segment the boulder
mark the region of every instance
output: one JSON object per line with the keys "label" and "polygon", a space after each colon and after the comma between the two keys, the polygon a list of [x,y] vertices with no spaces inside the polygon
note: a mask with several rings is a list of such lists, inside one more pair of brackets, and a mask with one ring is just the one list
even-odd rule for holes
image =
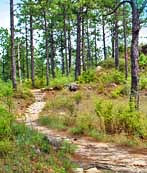
{"label": "boulder", "polygon": [[102,70],[103,68],[101,66],[97,66],[96,68],[96,72],[98,72]]}
{"label": "boulder", "polygon": [[79,89],[79,85],[75,83],[73,83],[69,85],[69,91],[74,92],[78,90]]}

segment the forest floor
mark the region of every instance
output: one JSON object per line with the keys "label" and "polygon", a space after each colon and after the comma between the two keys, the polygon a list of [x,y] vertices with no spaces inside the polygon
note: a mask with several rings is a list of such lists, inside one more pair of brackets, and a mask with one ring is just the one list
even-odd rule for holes
{"label": "forest floor", "polygon": [[[50,143],[57,147],[58,147],[61,142],[65,140],[72,144],[76,145],[76,149],[75,153],[72,158],[73,162],[77,163],[79,168],[74,172],[81,173],[87,172],[88,173],[109,172],[120,172],[147,173],[147,149],[136,149],[128,147],[122,146],[112,143],[105,142],[101,142],[90,137],[84,136],[86,135],[80,136],[74,136],[64,130],[58,129],[53,129],[39,124],[38,121],[40,114],[43,110],[46,103],[45,99],[46,95],[40,90],[32,90],[35,97],[35,102],[27,108],[25,115],[25,121],[27,125],[41,133],[45,135],[48,139]],[[56,99],[54,94],[56,93],[52,92],[47,95],[48,99]],[[65,113],[60,111],[60,115]],[[126,103],[122,98],[123,102]],[[58,110],[55,111],[59,113]],[[83,109],[82,107],[79,109]],[[56,91],[59,92],[61,91]]]}

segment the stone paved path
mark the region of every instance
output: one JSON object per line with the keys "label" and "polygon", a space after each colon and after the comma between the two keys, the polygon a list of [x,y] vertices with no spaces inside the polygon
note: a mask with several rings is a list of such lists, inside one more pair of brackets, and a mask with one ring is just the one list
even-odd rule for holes
{"label": "stone paved path", "polygon": [[54,130],[46,128],[46,127],[39,126],[36,121],[38,118],[39,113],[41,112],[45,104],[45,101],[43,100],[44,94],[39,90],[33,90],[33,92],[35,96],[36,102],[29,106],[27,110],[26,111],[26,116],[25,121],[28,126],[30,126],[36,130],[40,132],[46,136],[51,144],[55,146],[61,143],[61,141],[65,140],[69,141],[69,142],[77,145],[77,148],[74,159],[79,165],[80,168],[79,168],[74,172],[79,173],[97,173],[102,172],[99,170],[111,170],[112,172],[131,173],[147,173],[147,154],[138,154],[132,153],[130,149],[119,148],[114,144],[97,142],[91,141],[85,138],[82,138],[76,139],[61,132],[58,132]]}

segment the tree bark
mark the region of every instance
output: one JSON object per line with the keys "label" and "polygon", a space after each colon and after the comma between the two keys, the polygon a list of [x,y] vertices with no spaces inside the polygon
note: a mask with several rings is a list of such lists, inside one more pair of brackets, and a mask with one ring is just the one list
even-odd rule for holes
{"label": "tree bark", "polygon": [[97,50],[97,25],[95,23],[95,65],[96,67],[98,63]]}
{"label": "tree bark", "polygon": [[65,67],[64,58],[64,54],[63,49],[64,51],[64,46],[62,33],[61,31],[61,36],[60,40],[61,44],[61,50],[60,48],[61,52],[62,60],[61,58],[62,63],[61,61],[62,65],[62,75],[66,74],[65,73]]}
{"label": "tree bark", "polygon": [[65,10],[66,10],[64,6],[64,43],[65,57],[66,69],[66,73],[67,77],[69,72],[67,71],[69,71],[68,68],[69,67],[68,64],[67,49],[67,35],[66,22],[66,14]]}
{"label": "tree bark", "polygon": [[19,81],[21,85],[22,83],[22,76],[21,69],[20,56],[20,43],[18,41],[18,48],[17,46],[18,53],[18,57],[17,55],[18,61],[18,71]]}
{"label": "tree bark", "polygon": [[[51,67],[52,77],[55,78],[55,53],[54,40],[54,35],[53,26],[51,26],[50,40],[51,42]],[[50,24],[53,25],[53,22]]]}
{"label": "tree bark", "polygon": [[44,21],[45,31],[45,35],[46,49],[46,84],[48,87],[49,83],[49,45],[48,34],[48,30],[46,17],[46,13],[44,10]]}
{"label": "tree bark", "polygon": [[69,64],[68,62],[69,66],[69,72],[71,72],[72,56],[72,52],[71,39],[71,33],[70,29],[71,31],[70,26],[71,28],[70,24],[70,20],[69,18],[69,23],[68,36],[68,48],[69,60]]}
{"label": "tree bark", "polygon": [[91,56],[90,42],[89,37],[89,23],[87,18],[87,45],[88,49],[87,50],[87,54],[88,66],[92,66],[93,62],[93,60]]}
{"label": "tree bark", "polygon": [[83,15],[82,17],[82,59],[83,71],[86,71],[85,58],[85,25],[84,20],[85,22],[84,17]]}
{"label": "tree bark", "polygon": [[4,49],[3,51],[2,62],[2,78],[5,82],[5,58],[3,57],[5,57],[4,53]]}
{"label": "tree bark", "polygon": [[[119,69],[119,47],[118,43],[119,45],[118,40],[118,13],[116,9],[115,14],[115,29],[114,27],[115,31],[115,38],[114,36],[115,42],[115,68],[118,69]],[[116,0],[116,4],[117,2],[117,0]]]}
{"label": "tree bark", "polygon": [[128,75],[128,62],[127,49],[127,44],[126,31],[126,21],[125,17],[126,19],[125,10],[125,4],[123,4],[123,25],[124,39],[124,50],[125,64],[125,78],[127,81]]}
{"label": "tree bark", "polygon": [[34,16],[30,15],[30,41],[31,45],[30,43],[31,55],[31,73],[32,87],[35,87],[35,77],[34,62],[34,51],[33,36],[33,25],[32,27],[33,23],[33,17]]}
{"label": "tree bark", "polygon": [[25,36],[26,50],[26,69],[27,79],[29,79],[29,66],[28,53],[28,33],[27,22],[26,20],[25,27]]}
{"label": "tree bark", "polygon": [[139,37],[140,23],[139,14],[139,10],[137,9],[137,5],[133,0],[131,1],[132,3],[132,35],[131,52],[131,92],[130,101],[135,103],[135,107],[138,108],[139,108],[139,68],[138,64],[139,52],[138,43]]}
{"label": "tree bark", "polygon": [[81,59],[80,55],[81,47],[81,8],[77,13],[77,48],[76,52],[77,50],[76,55],[76,61],[75,76],[75,80],[77,80],[79,75],[81,74]]}
{"label": "tree bark", "polygon": [[11,37],[11,72],[12,84],[14,89],[17,89],[16,74],[16,65],[15,56],[15,52],[14,37],[14,9],[13,0],[10,0],[10,23]]}
{"label": "tree bark", "polygon": [[106,61],[107,58],[106,45],[105,30],[105,23],[104,16],[102,16],[102,23],[103,37],[103,46],[104,58]]}
{"label": "tree bark", "polygon": [[115,56],[115,50],[114,52],[115,48],[114,49],[115,45],[114,36],[114,31],[112,27],[111,36],[112,34],[112,40],[111,38],[112,42],[112,57],[114,60]]}

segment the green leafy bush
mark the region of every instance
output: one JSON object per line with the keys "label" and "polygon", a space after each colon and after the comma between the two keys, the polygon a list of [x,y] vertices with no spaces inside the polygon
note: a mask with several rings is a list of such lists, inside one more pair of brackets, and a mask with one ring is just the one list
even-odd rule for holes
{"label": "green leafy bush", "polygon": [[6,138],[6,139],[0,141],[0,155],[5,155],[9,153],[13,150],[14,150],[13,147],[15,147],[13,142]]}
{"label": "green leafy bush", "polygon": [[8,138],[11,137],[12,133],[12,127],[11,129],[12,123],[14,119],[13,115],[7,112],[4,108],[0,107],[0,139]]}
{"label": "green leafy bush", "polygon": [[19,87],[17,90],[17,91],[14,92],[14,97],[18,99],[33,99],[34,97],[31,91],[29,90],[31,89]]}
{"label": "green leafy bush", "polygon": [[96,109],[95,109],[97,116],[98,116],[105,127],[106,134],[107,133],[119,133],[124,132],[133,135],[143,136],[146,137],[147,133],[146,134],[147,126],[147,119],[138,112],[136,111],[131,111],[130,108],[123,106],[120,107],[116,106],[109,101],[99,100],[96,104]]}
{"label": "green leafy bush", "polygon": [[110,97],[115,98],[117,98],[121,96],[128,95],[129,95],[130,88],[129,87],[126,83],[125,85],[121,85],[116,87],[117,88],[112,89],[114,90],[112,92],[111,90]]}
{"label": "green leafy bush", "polygon": [[95,70],[91,69],[91,70],[86,71],[82,73],[82,74],[78,79],[79,83],[88,83],[96,81],[95,80],[95,72],[96,74]]}
{"label": "green leafy bush", "polygon": [[143,76],[142,76],[140,80],[140,88],[143,89],[147,89],[147,77]]}
{"label": "green leafy bush", "polygon": [[39,88],[37,89],[45,87],[46,85],[45,79],[43,78],[36,78],[35,81],[35,88]]}
{"label": "green leafy bush", "polygon": [[58,77],[56,77],[56,78],[51,80],[50,85],[51,87],[55,88],[56,87],[60,89],[61,89],[66,85],[67,85],[73,81],[73,77],[71,76],[68,77],[62,76]]}
{"label": "green leafy bush", "polygon": [[[109,58],[105,60],[104,60],[99,63],[99,65],[106,69],[110,69],[115,68],[114,58],[113,60],[113,58]],[[123,58],[120,58],[119,63],[119,70],[123,72],[125,71],[125,62]],[[129,67],[130,69],[130,66]]]}
{"label": "green leafy bush", "polygon": [[142,53],[139,57],[139,64],[141,68],[145,68],[147,65],[147,56],[143,54]]}

